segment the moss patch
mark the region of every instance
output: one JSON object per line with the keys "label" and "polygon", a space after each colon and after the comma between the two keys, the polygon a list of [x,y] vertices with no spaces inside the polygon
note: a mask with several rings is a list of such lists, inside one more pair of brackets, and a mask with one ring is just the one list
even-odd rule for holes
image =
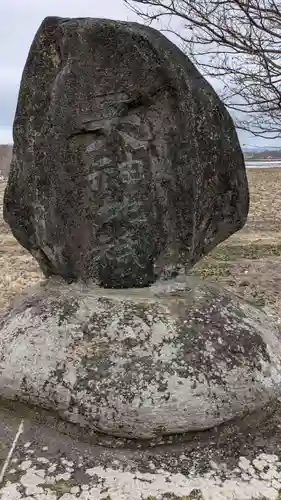
{"label": "moss patch", "polygon": [[0,441],[0,455],[1,457],[1,452],[7,449],[7,445],[1,440]]}
{"label": "moss patch", "polygon": [[[200,490],[192,490],[189,495],[178,496],[174,494],[168,493],[164,494],[161,498],[161,500],[200,500],[203,498]],[[145,499],[146,500],[156,500],[158,499],[154,496],[150,496]]]}
{"label": "moss patch", "polygon": [[281,500],[281,489],[279,489],[277,495],[276,500]]}
{"label": "moss patch", "polygon": [[54,483],[43,483],[39,485],[44,489],[47,489],[57,494],[58,499],[65,494],[70,493],[71,489],[75,486],[78,486],[76,481],[74,479],[64,480],[60,479],[62,480],[57,481]]}
{"label": "moss patch", "polygon": [[78,301],[74,300],[69,300],[60,305],[60,307],[57,312],[58,314],[58,326],[61,326],[64,322],[68,320],[68,318],[72,316],[76,313],[79,308],[79,304]]}

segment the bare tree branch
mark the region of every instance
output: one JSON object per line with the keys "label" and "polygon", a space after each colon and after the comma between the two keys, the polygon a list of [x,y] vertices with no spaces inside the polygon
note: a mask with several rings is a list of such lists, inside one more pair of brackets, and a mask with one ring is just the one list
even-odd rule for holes
{"label": "bare tree branch", "polygon": [[148,24],[157,22],[161,31],[177,36],[182,49],[195,63],[207,78],[215,78],[220,84],[217,90],[230,110],[236,112],[235,118],[237,127],[248,131],[257,136],[271,138],[281,137],[281,0],[124,0],[126,4]]}

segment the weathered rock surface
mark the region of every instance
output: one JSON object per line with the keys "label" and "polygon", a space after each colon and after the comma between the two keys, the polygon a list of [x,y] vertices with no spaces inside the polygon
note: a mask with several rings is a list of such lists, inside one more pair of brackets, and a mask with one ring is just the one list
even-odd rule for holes
{"label": "weathered rock surface", "polygon": [[151,28],[135,24],[96,19],[66,19],[51,17],[45,19],[35,37],[24,69],[14,124],[14,146],[12,163],[4,201],[4,217],[18,240],[38,261],[46,276],[60,274],[65,280],[88,279],[110,288],[147,286],[163,275],[174,276],[182,265],[189,268],[214,247],[244,225],[248,211],[248,189],[243,157],[232,120],[217,95],[184,54],[161,34]]}
{"label": "weathered rock surface", "polygon": [[8,400],[18,399],[45,408],[55,410],[61,417],[82,427],[114,436],[148,439],[158,436],[207,429],[260,408],[281,395],[281,330],[263,313],[238,297],[205,282],[198,282],[191,278],[180,280],[159,282],[149,288],[122,290],[105,290],[98,287],[78,284],[66,285],[62,279],[55,278],[28,290],[2,318],[0,326],[0,396]]}

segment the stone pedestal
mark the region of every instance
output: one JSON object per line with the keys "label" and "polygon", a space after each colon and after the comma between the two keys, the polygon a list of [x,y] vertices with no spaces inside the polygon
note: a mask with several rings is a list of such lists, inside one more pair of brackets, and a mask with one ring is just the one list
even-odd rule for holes
{"label": "stone pedestal", "polygon": [[281,329],[263,313],[238,297],[208,283],[185,277],[174,281],[159,282],[148,288],[121,290],[107,290],[79,283],[68,285],[61,279],[53,279],[29,289],[2,318],[0,326],[0,396],[6,399],[25,401],[33,405],[53,410],[62,418],[88,430],[119,437],[150,440],[160,439],[164,436],[205,430],[257,410],[280,396],[281,380]]}

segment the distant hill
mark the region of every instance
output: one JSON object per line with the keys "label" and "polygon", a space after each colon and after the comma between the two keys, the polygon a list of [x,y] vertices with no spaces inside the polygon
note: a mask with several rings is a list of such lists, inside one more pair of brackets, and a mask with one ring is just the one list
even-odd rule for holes
{"label": "distant hill", "polygon": [[268,159],[267,160],[273,159],[274,160],[281,160],[281,150],[275,149],[271,150],[266,150],[246,152],[244,150],[244,156],[246,160],[255,160],[255,161]]}
{"label": "distant hill", "polygon": [[9,169],[12,156],[12,145],[0,145],[0,180],[4,180],[8,177]]}
{"label": "distant hill", "polygon": [[280,151],[281,153],[281,147],[277,147],[271,146],[272,147],[266,146],[261,147],[255,146],[252,147],[248,146],[249,147],[242,146],[243,152],[248,152],[246,153],[253,152],[259,152],[276,151]]}

